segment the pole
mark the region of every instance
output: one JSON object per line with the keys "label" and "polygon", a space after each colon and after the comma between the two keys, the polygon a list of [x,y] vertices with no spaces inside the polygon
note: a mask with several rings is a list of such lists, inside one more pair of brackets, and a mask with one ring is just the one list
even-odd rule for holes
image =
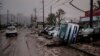
{"label": "pole", "polygon": [[9,23],[9,10],[7,10],[7,26]]}
{"label": "pole", "polygon": [[0,31],[1,29],[1,9],[0,11]]}
{"label": "pole", "polygon": [[34,9],[35,13],[35,23],[36,21],[36,8]]}
{"label": "pole", "polygon": [[18,19],[18,14],[17,17],[17,28],[19,24]]}
{"label": "pole", "polygon": [[93,25],[93,0],[90,0],[90,26],[92,29]]}
{"label": "pole", "polygon": [[52,6],[50,6],[50,13],[52,13]]}
{"label": "pole", "polygon": [[35,26],[37,29],[37,17],[36,12],[37,14],[36,8],[34,9],[35,15]]}
{"label": "pole", "polygon": [[33,14],[31,14],[31,27],[33,27]]}
{"label": "pole", "polygon": [[60,19],[60,15],[61,15],[59,11],[59,18],[58,19],[59,21],[58,24],[60,28],[60,23],[61,23]]}
{"label": "pole", "polygon": [[2,3],[0,1],[0,30],[1,28],[1,13]]}
{"label": "pole", "polygon": [[45,26],[44,21],[44,0],[42,0],[43,6],[43,30]]}
{"label": "pole", "polygon": [[35,20],[36,28],[38,28],[37,17],[37,11],[35,7]]}
{"label": "pole", "polygon": [[1,9],[0,11],[0,29],[1,27]]}

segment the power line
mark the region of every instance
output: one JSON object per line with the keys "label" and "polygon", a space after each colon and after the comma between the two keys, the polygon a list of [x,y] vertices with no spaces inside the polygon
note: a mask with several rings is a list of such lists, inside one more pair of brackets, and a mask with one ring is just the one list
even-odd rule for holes
{"label": "power line", "polygon": [[[51,6],[49,3],[48,7],[45,6],[44,10],[46,10],[52,6],[53,9],[63,5],[65,5],[65,4],[70,2],[70,0],[66,0],[68,1],[64,0],[65,1],[61,3],[57,5],[56,4],[62,0],[56,0],[55,1]],[[41,10],[42,9],[44,8],[40,8],[40,12]],[[56,6],[55,7],[55,5],[56,5]],[[42,13],[42,12],[41,11],[41,13]],[[53,0],[53,1],[54,1],[54,0]]]}
{"label": "power line", "polygon": [[[45,8],[44,9],[49,8],[51,6],[55,5],[56,3],[58,3],[60,0],[53,0],[47,5],[46,6],[44,4]],[[40,10],[44,8],[40,8]],[[54,2],[54,3],[53,2]],[[52,4],[53,3],[53,4]]]}
{"label": "power line", "polygon": [[72,5],[73,0],[72,0],[68,3],[75,8],[80,11],[85,12],[85,11],[77,7],[73,4]]}
{"label": "power line", "polygon": [[53,9],[60,6],[64,5],[70,1],[71,0],[66,1],[66,0],[62,3],[59,4],[55,6],[54,4],[56,4],[61,0],[57,1],[52,5],[50,5],[54,8]]}
{"label": "power line", "polygon": [[53,6],[59,2],[61,0],[54,0],[56,1],[52,0],[54,1],[54,3],[50,5],[49,4],[47,8],[46,6],[45,9],[49,8],[51,6]]}
{"label": "power line", "polygon": [[[50,2],[54,4],[49,5],[51,4],[48,5],[49,7],[53,5],[54,5],[60,1],[61,0],[52,0],[54,1]],[[53,2],[54,2],[55,3],[53,3]]]}
{"label": "power line", "polygon": [[[53,5],[50,6],[48,8],[47,7],[44,8],[44,10],[46,10],[52,6],[53,9],[52,10],[57,7],[64,5],[69,2],[70,0],[68,0],[66,1],[66,0],[64,0],[64,2],[59,4],[59,5],[56,5],[56,6],[54,4],[56,4],[61,1],[60,0],[59,1],[56,0]],[[40,11],[42,13],[41,8]],[[43,8],[42,8],[43,9]]]}
{"label": "power line", "polygon": [[66,0],[64,2],[59,4],[60,5],[53,6],[53,8],[56,8],[60,6],[64,5],[70,1],[71,0],[66,1]]}

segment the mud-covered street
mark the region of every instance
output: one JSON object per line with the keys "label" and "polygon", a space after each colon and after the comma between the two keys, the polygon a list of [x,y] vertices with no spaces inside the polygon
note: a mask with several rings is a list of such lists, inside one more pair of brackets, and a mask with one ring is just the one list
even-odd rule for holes
{"label": "mud-covered street", "polygon": [[0,56],[100,56],[100,0],[0,0]]}
{"label": "mud-covered street", "polygon": [[0,56],[68,56],[66,55],[70,56],[74,56],[72,55],[77,56],[89,56],[87,54],[83,53],[71,48],[66,46],[62,46],[48,47],[45,45],[51,40],[46,39],[42,36],[37,36],[39,35],[31,32],[35,32],[33,31],[28,29],[24,29],[22,28],[18,30],[19,32],[18,31],[18,36],[16,37],[7,38],[5,37],[5,33],[3,32],[4,33],[0,33],[1,38],[0,36],[1,43],[0,46],[1,47],[0,50],[1,54],[0,52]]}

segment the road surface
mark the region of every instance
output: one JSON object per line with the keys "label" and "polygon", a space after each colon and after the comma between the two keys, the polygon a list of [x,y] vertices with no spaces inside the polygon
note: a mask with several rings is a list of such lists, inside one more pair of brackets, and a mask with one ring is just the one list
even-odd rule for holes
{"label": "road surface", "polygon": [[2,42],[1,40],[1,45],[4,56],[38,56],[34,54],[35,55],[31,55],[28,45],[29,45],[27,39],[26,41],[27,37],[26,38],[27,34],[29,34],[30,31],[26,29],[25,30],[21,29],[18,31],[18,36],[17,37],[13,37],[6,39],[4,32],[2,35],[1,33],[1,38]]}
{"label": "road surface", "polygon": [[46,46],[44,46],[46,41],[49,41],[47,40],[41,37],[44,37],[42,36],[38,36],[37,34],[33,34],[32,35],[31,30],[22,28],[18,30],[18,36],[16,37],[12,37],[7,39],[5,36],[5,33],[0,33],[0,37],[1,35],[0,40],[1,40],[0,45],[1,49],[0,50],[0,56],[67,56],[65,55],[74,56],[72,55],[77,56],[86,56],[86,55],[75,50],[65,47],[57,47],[49,48]]}

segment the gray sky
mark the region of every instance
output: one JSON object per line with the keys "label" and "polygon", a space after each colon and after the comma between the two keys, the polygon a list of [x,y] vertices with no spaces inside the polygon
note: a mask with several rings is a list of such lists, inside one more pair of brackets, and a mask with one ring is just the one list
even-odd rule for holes
{"label": "gray sky", "polygon": [[25,15],[29,15],[33,13],[33,8],[35,8],[40,7],[41,1],[39,0],[3,0],[3,4],[4,10],[5,10],[9,9],[11,13],[23,13]]}
{"label": "gray sky", "polygon": [[[19,13],[23,13],[24,15],[28,15],[28,16],[33,13],[34,16],[34,14],[33,9],[36,8],[37,8],[37,14],[38,16],[42,16],[42,0],[3,0],[3,13],[6,13],[6,10],[9,9],[10,11],[10,13],[15,13],[13,14]],[[53,9],[52,9],[54,13],[60,8],[62,8],[66,13],[66,17],[72,18],[70,17],[75,18],[75,17],[78,18],[81,16],[84,16],[84,13],[80,11],[79,11],[71,6],[71,5],[68,4],[70,3],[67,3],[63,5],[61,4],[67,1],[71,1],[69,0],[58,0],[58,3],[57,0],[44,0],[45,2],[45,16],[46,18],[49,12],[50,14],[50,6],[53,5]],[[75,5],[81,9],[86,11],[89,10],[89,1],[91,0],[74,0],[73,3]]]}

